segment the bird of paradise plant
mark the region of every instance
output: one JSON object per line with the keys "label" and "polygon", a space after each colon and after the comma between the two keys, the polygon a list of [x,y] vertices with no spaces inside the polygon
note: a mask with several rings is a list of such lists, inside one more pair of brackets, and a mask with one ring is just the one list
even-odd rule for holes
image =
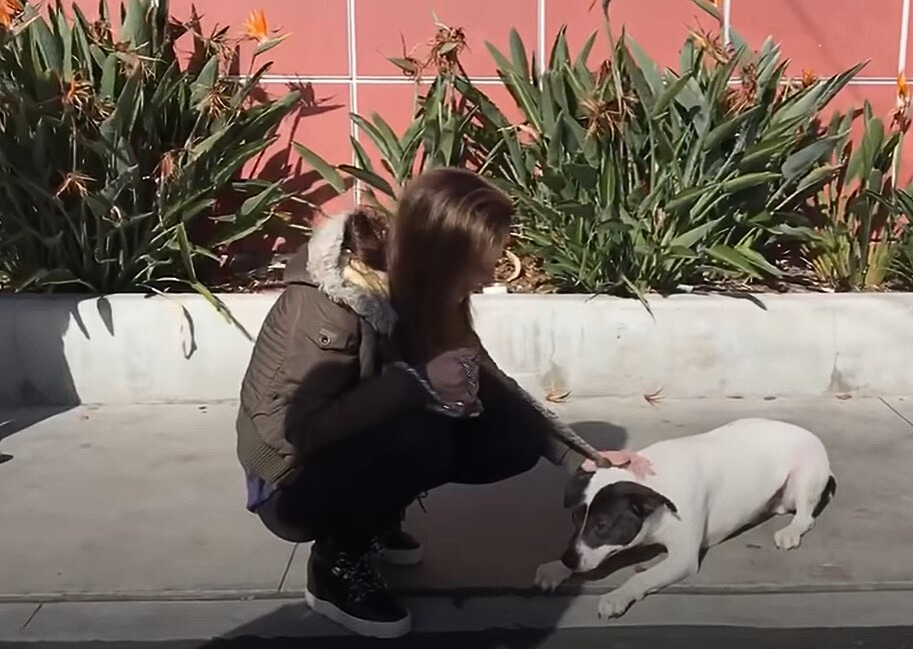
{"label": "bird of paradise plant", "polygon": [[[45,17],[17,19],[13,13],[31,9],[17,0],[0,0],[0,29],[7,30],[0,41],[0,279],[15,290],[65,288],[100,293],[192,288],[219,304],[206,287],[201,273],[218,266],[224,247],[259,230],[281,215],[280,205],[288,195],[281,184],[241,178],[241,169],[274,142],[279,123],[298,104],[297,92],[274,100],[250,101],[269,64],[261,65],[247,80],[224,76],[225,30],[214,30],[212,40],[199,31],[198,21],[174,21],[168,0],[124,0],[119,28],[113,29],[108,4],[100,0],[97,19],[89,20],[77,4],[71,14],[59,0]],[[249,31],[262,39],[261,48],[278,40],[260,13]],[[180,56],[175,41],[190,30],[196,47],[189,62]],[[223,199],[229,192],[240,199],[231,208]]]}
{"label": "bird of paradise plant", "polygon": [[[838,145],[813,195],[803,210],[814,231],[808,235],[807,250],[811,266],[820,281],[837,290],[865,290],[881,288],[890,276],[899,252],[899,242],[907,225],[905,217],[913,203],[898,187],[902,158],[901,154],[904,138],[910,127],[910,95],[905,76],[902,72],[897,78],[897,107],[892,111],[888,123],[874,115],[871,105],[867,101],[861,110],[835,114],[827,130],[829,135],[838,138]],[[857,142],[850,138],[850,125],[857,120],[862,120],[862,133]]]}
{"label": "bird of paradise plant", "polygon": [[270,30],[264,10],[260,9],[254,9],[249,15],[247,19],[244,23],[243,38],[257,43],[254,55],[258,56],[281,44],[290,34],[288,33],[280,34],[278,29],[274,30]]}

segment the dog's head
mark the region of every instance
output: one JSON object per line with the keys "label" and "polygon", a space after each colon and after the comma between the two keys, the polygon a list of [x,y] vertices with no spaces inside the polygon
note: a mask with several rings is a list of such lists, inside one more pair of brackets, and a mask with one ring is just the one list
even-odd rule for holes
{"label": "dog's head", "polygon": [[561,560],[569,569],[579,572],[594,570],[606,559],[622,551],[639,545],[647,534],[647,527],[651,518],[663,508],[677,514],[677,508],[669,499],[650,488],[629,480],[631,474],[617,469],[601,469],[594,473],[580,471],[569,481],[565,495],[565,507],[571,510],[575,531]]}

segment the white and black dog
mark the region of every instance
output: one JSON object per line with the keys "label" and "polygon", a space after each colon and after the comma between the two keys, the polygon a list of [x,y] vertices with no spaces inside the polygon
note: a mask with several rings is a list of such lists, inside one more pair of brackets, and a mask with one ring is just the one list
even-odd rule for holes
{"label": "white and black dog", "polygon": [[637,546],[660,545],[667,549],[667,557],[652,567],[631,577],[621,587],[599,598],[598,615],[603,619],[620,616],[634,603],[648,595],[698,572],[701,550],[719,543],[767,515],[794,513],[792,520],[773,537],[778,548],[794,550],[837,488],[823,443],[811,432],[793,424],[763,419],[742,419],[703,434],[660,442],[639,451],[651,464],[654,474],[639,480],[628,470],[619,468],[599,469],[592,473],[580,472],[569,482],[564,505],[572,510],[575,532],[561,560],[539,566],[535,584],[548,591],[554,590],[574,573],[594,570],[611,555]]}

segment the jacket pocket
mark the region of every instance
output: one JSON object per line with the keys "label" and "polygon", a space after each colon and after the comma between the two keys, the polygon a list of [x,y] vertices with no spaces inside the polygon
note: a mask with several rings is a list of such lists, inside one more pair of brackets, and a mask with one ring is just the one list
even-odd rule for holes
{"label": "jacket pocket", "polygon": [[319,328],[315,328],[307,332],[308,336],[317,347],[324,350],[337,352],[354,353],[357,349],[357,338],[352,331],[347,331],[324,322]]}
{"label": "jacket pocket", "polygon": [[298,318],[298,323],[307,337],[319,350],[349,354],[353,355],[357,353],[359,341],[359,324],[357,316],[338,306],[328,301],[324,304],[317,302],[312,304],[313,311],[306,316]]}

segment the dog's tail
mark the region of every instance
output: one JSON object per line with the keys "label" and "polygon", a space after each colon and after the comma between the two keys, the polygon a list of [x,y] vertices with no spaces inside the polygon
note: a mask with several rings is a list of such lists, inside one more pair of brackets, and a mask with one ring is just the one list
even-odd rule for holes
{"label": "dog's tail", "polygon": [[835,477],[831,475],[828,480],[817,505],[812,515],[817,518],[825,509],[836,494],[837,486]]}

